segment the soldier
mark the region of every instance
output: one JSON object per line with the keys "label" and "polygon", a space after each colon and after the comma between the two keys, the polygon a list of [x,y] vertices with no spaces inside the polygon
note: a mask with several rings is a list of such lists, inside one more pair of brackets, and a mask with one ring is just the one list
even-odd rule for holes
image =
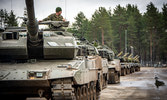
{"label": "soldier", "polygon": [[56,13],[54,13],[48,16],[47,18],[43,19],[43,21],[51,20],[52,21],[65,21],[65,20],[61,14],[62,13],[62,9],[59,7],[56,8]]}

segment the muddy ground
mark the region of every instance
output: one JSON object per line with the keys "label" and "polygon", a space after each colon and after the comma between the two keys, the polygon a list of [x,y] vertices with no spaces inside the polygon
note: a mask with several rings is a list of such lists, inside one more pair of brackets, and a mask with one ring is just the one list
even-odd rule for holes
{"label": "muddy ground", "polygon": [[[140,72],[136,72],[132,74],[124,76],[121,76],[121,81],[119,84],[115,84],[109,85],[108,86],[106,89],[102,90],[99,96],[98,95],[98,100],[167,100],[167,68],[156,68],[142,67]],[[157,79],[157,81],[155,80]],[[155,78],[156,76],[156,79]]]}

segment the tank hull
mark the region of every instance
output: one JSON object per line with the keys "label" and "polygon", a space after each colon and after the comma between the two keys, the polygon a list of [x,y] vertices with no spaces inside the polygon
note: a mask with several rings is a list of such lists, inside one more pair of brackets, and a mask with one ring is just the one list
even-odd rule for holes
{"label": "tank hull", "polygon": [[[35,62],[31,63],[20,63],[16,64],[16,63],[12,64],[6,63],[0,63],[0,94],[3,98],[4,96],[11,97],[16,96],[16,95],[28,97],[39,97],[40,95],[39,91],[41,90],[44,91],[42,97],[46,97],[47,99],[47,96],[57,99],[70,99],[68,98],[74,99],[74,98],[77,94],[74,93],[78,90],[75,89],[84,89],[82,88],[88,89],[96,87],[96,83],[98,79],[98,69],[97,69],[95,64],[97,59],[99,60],[99,58],[93,57],[88,58],[90,59],[84,60],[86,59],[80,60],[39,60]],[[43,73],[43,77],[41,77],[39,73]],[[95,91],[95,89],[92,90]]]}

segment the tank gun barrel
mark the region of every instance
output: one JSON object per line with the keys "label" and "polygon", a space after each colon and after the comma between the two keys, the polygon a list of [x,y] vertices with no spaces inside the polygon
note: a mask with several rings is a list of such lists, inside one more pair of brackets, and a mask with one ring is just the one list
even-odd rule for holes
{"label": "tank gun barrel", "polygon": [[127,57],[130,58],[132,57],[132,54],[131,54]]}
{"label": "tank gun barrel", "polygon": [[138,55],[136,59],[139,59],[140,55],[139,57]]}
{"label": "tank gun barrel", "polygon": [[133,57],[134,60],[138,55],[135,55],[137,56]]}
{"label": "tank gun barrel", "polygon": [[119,57],[123,54],[123,51],[122,51],[116,56]]}
{"label": "tank gun barrel", "polygon": [[140,57],[137,55],[136,54],[135,59]]}
{"label": "tank gun barrel", "polygon": [[27,25],[28,34],[31,41],[37,41],[38,37],[38,23],[35,17],[34,5],[34,1],[32,0],[25,0],[27,9],[28,20]]}
{"label": "tank gun barrel", "polygon": [[137,60],[139,58],[138,54],[136,58],[133,59]]}
{"label": "tank gun barrel", "polygon": [[125,53],[123,57],[125,57],[130,53]]}

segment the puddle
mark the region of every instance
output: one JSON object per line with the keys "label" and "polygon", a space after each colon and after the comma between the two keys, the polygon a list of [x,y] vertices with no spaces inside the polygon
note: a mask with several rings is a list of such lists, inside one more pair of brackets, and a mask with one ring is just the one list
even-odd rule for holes
{"label": "puddle", "polygon": [[[152,88],[152,86],[151,86],[148,84],[153,84],[155,82],[153,81],[149,81],[145,80],[143,81],[139,80],[141,81],[126,81],[120,82],[120,86],[127,87],[137,87],[147,89],[145,88],[149,89],[148,88]],[[149,85],[149,86],[149,87],[147,86]]]}

